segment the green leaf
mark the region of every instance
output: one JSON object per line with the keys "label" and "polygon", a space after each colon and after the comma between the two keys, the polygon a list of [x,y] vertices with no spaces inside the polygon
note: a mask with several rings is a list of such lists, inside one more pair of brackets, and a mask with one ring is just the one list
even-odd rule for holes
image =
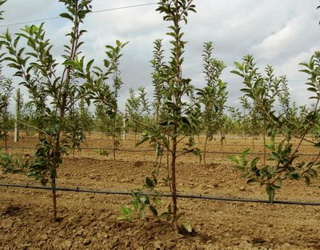
{"label": "green leaf", "polygon": [[247,183],[247,184],[251,184],[255,182],[256,182],[256,180],[252,178],[248,180]]}
{"label": "green leaf", "polygon": [[275,180],[277,181],[274,182],[274,187],[277,188],[281,188],[282,186],[282,180],[283,179],[279,178]]}
{"label": "green leaf", "polygon": [[289,174],[289,178],[293,180],[300,180],[301,179],[301,175],[298,173],[294,172]]}
{"label": "green leaf", "polygon": [[[308,174],[311,176],[309,177],[313,177],[315,178],[319,175],[318,174],[317,170],[313,169],[309,169],[308,172]],[[312,161],[312,163],[311,166],[313,163]]]}
{"label": "green leaf", "polygon": [[192,231],[192,225],[191,227],[190,223],[186,222],[184,223],[182,223],[182,225],[184,228],[188,233],[192,233],[193,229]]}
{"label": "green leaf", "polygon": [[270,155],[270,159],[274,160],[278,162],[282,161],[281,160],[281,156],[276,152],[272,152]]}
{"label": "green leaf", "polygon": [[312,87],[308,87],[310,88],[307,88],[307,90],[312,92],[317,93],[317,89]]}
{"label": "green leaf", "polygon": [[143,135],[143,136],[136,144],[136,146],[138,146],[149,140],[150,140],[150,135],[148,134],[147,134]]}
{"label": "green leaf", "polygon": [[244,150],[241,154],[241,155],[243,158],[247,157],[247,156],[250,152],[250,148],[248,148]]}
{"label": "green leaf", "polygon": [[150,205],[149,208],[150,209],[154,216],[158,216],[158,212],[156,208],[154,206]]}
{"label": "green leaf", "polygon": [[239,157],[235,156],[227,156],[227,160],[228,158],[229,160],[234,162],[238,164],[239,164]]}
{"label": "green leaf", "polygon": [[260,158],[256,157],[258,158],[253,159],[250,165],[251,170],[255,172],[257,169],[257,163],[259,162]]}
{"label": "green leaf", "polygon": [[308,176],[304,176],[305,181],[307,186],[310,186],[311,185],[311,181],[309,177]]}
{"label": "green leaf", "polygon": [[200,157],[201,160],[202,155],[201,154],[201,150],[199,148],[195,148],[193,151],[193,154],[198,157]]}
{"label": "green leaf", "polygon": [[269,197],[269,201],[272,203],[273,203],[275,196],[275,187],[272,185],[270,184],[266,186],[266,191]]}
{"label": "green leaf", "polygon": [[68,19],[72,21],[73,21],[73,18],[70,14],[66,13],[62,13],[61,12],[60,17]]}
{"label": "green leaf", "polygon": [[133,212],[132,211],[129,207],[121,207],[121,214],[127,216],[125,215],[129,215]]}
{"label": "green leaf", "polygon": [[271,142],[267,144],[266,143],[266,147],[270,150],[274,151],[275,149],[275,140],[274,136],[271,137],[273,137]]}
{"label": "green leaf", "polygon": [[154,188],[155,186],[153,181],[148,177],[146,179],[146,186],[149,188]]}

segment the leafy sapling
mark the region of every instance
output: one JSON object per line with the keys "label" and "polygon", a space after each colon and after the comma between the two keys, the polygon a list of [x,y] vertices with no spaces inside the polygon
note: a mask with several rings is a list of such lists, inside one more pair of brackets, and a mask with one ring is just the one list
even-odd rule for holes
{"label": "leafy sapling", "polygon": [[[309,186],[311,179],[318,177],[318,169],[320,165],[320,153],[316,156],[314,160],[306,162],[299,160],[299,150],[301,146],[306,139],[306,135],[318,124],[319,118],[319,108],[320,92],[319,83],[320,53],[316,53],[311,58],[309,62],[300,64],[305,67],[302,71],[309,74],[308,89],[313,95],[310,97],[316,101],[313,109],[308,112],[299,127],[297,135],[293,135],[291,128],[286,121],[285,115],[281,114],[277,115],[273,105],[274,99],[278,93],[277,87],[281,83],[273,78],[271,71],[267,69],[268,76],[265,78],[258,74],[257,70],[249,71],[245,69],[253,69],[250,65],[236,63],[239,70],[234,72],[242,77],[246,86],[242,91],[245,92],[247,97],[252,99],[256,105],[258,109],[263,115],[265,124],[270,140],[265,146],[268,151],[268,162],[263,161],[261,165],[261,159],[258,157],[252,160],[248,160],[249,150],[245,150],[241,155],[229,157],[244,174],[243,176],[248,179],[248,183],[257,182],[266,187],[266,191],[269,197],[270,202],[274,201],[277,188],[281,188],[284,181],[289,179],[294,180],[299,180],[304,179]],[[275,139],[278,134],[284,137],[281,142],[277,143]],[[298,143],[294,145],[292,141],[292,135],[299,138]],[[319,146],[319,142],[313,142],[314,146]],[[312,141],[308,140],[309,144]]]}
{"label": "leafy sapling", "polygon": [[151,61],[152,66],[153,70],[152,75],[154,90],[154,103],[153,101],[154,109],[154,114],[155,122],[158,123],[162,114],[161,115],[161,111],[162,103],[164,102],[162,93],[164,89],[164,85],[163,72],[166,68],[167,67],[163,60],[164,60],[164,53],[162,41],[161,39],[158,39],[154,41],[154,46],[153,57]]}
{"label": "leafy sapling", "polygon": [[[38,180],[44,185],[50,183],[52,188],[53,210],[53,220],[57,221],[57,204],[56,185],[57,171],[62,162],[62,156],[68,153],[70,146],[70,141],[66,135],[68,131],[66,120],[71,107],[81,98],[83,87],[79,87],[75,78],[75,62],[79,56],[82,43],[80,39],[85,32],[80,27],[85,17],[91,10],[91,0],[59,0],[67,7],[67,12],[60,15],[60,16],[69,20],[73,23],[71,30],[67,35],[70,39],[68,44],[64,46],[66,52],[61,56],[65,59],[61,66],[56,61],[51,52],[53,46],[46,37],[44,28],[44,24],[27,26],[13,37],[8,31],[1,37],[1,44],[6,48],[8,55],[3,59],[8,62],[8,66],[16,70],[15,76],[22,78],[21,84],[28,90],[32,104],[34,105],[37,112],[37,118],[39,122],[35,128],[39,133],[39,140],[36,149],[33,161],[29,164],[27,174],[32,177]],[[20,43],[23,39],[27,47]],[[57,72],[62,72],[60,76]]]}
{"label": "leafy sapling", "polygon": [[16,95],[15,100],[16,104],[15,111],[15,116],[14,133],[14,142],[18,142],[19,140],[20,128],[21,124],[18,122],[21,121],[22,116],[23,102],[23,97],[21,93],[20,89],[19,87],[16,91]]}
{"label": "leafy sapling", "polygon": [[13,88],[13,83],[11,79],[7,78],[5,78],[2,74],[2,68],[0,68],[0,139],[3,140],[4,144],[5,152],[8,153],[8,142],[9,136],[10,122],[9,124],[10,116],[9,109],[10,99],[12,94]]}
{"label": "leafy sapling", "polygon": [[129,91],[129,97],[126,102],[125,107],[126,107],[127,125],[128,128],[131,128],[134,133],[135,137],[135,142],[139,141],[138,140],[138,134],[144,131],[145,127],[147,127],[149,123],[150,113],[150,106],[149,101],[146,95],[147,94],[144,87],[140,87],[137,94],[134,89],[131,88]]}
{"label": "leafy sapling", "polygon": [[192,0],[161,0],[158,4],[158,11],[162,14],[164,21],[171,22],[168,34],[171,38],[171,55],[169,63],[160,68],[158,79],[161,79],[161,84],[159,88],[156,88],[157,96],[161,90],[162,97],[160,106],[162,111],[166,116],[159,118],[158,116],[158,121],[153,127],[148,129],[147,133],[143,137],[140,142],[141,143],[148,141],[152,143],[156,149],[166,149],[170,154],[171,161],[170,164],[169,178],[170,188],[172,195],[172,204],[169,205],[168,210],[165,214],[167,218],[171,221],[174,230],[178,230],[178,220],[182,214],[178,212],[177,191],[176,162],[178,157],[183,154],[192,152],[199,153],[198,149],[186,148],[182,154],[178,152],[179,145],[185,137],[192,135],[194,131],[199,123],[194,112],[194,107],[184,100],[192,94],[193,87],[190,79],[183,78],[182,73],[182,65],[184,60],[183,55],[184,54],[186,41],[183,41],[183,33],[181,27],[182,22],[187,23],[187,19],[190,12],[195,12],[195,7]]}
{"label": "leafy sapling", "polygon": [[203,72],[205,75],[206,86],[201,89],[197,89],[197,93],[198,99],[203,106],[202,119],[203,127],[205,131],[205,143],[204,147],[203,156],[204,165],[206,165],[206,155],[207,145],[208,141],[212,141],[215,134],[220,130],[221,138],[221,143],[223,143],[223,124],[225,120],[223,113],[227,99],[226,83],[221,80],[220,77],[223,70],[226,66],[222,61],[212,58],[212,54],[213,48],[212,42],[204,43],[203,50],[204,71]]}
{"label": "leafy sapling", "polygon": [[118,115],[118,94],[122,81],[120,75],[120,59],[122,56],[121,52],[128,42],[123,43],[117,40],[115,46],[107,45],[106,48],[106,57],[103,61],[104,69],[93,65],[94,59],[85,64],[84,57],[76,62],[76,75],[86,81],[84,85],[87,91],[88,101],[89,103],[92,99],[99,109],[100,115],[104,115],[112,120],[111,133],[113,140],[113,159],[116,160],[116,151],[120,143],[119,138],[121,131],[117,123]]}

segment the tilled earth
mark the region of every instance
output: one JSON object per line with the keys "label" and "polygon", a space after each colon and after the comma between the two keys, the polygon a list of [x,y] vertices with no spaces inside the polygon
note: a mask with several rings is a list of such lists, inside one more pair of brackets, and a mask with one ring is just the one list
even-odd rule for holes
{"label": "tilled earth", "polygon": [[[121,206],[130,206],[131,197],[127,196],[92,193],[68,192],[58,191],[58,222],[52,222],[52,208],[51,193],[44,190],[0,187],[0,249],[175,249],[320,249],[320,206],[267,204],[259,203],[227,202],[197,199],[179,199],[180,212],[186,213],[179,222],[188,222],[194,230],[191,234],[174,232],[166,220],[159,218],[155,218],[147,211],[144,218],[131,221],[119,221]],[[130,191],[143,187],[144,178],[152,172],[154,155],[147,144],[140,148],[133,148],[133,141],[123,141],[121,149],[116,155],[116,162],[112,158],[112,154],[103,157],[97,153],[96,147],[108,147],[110,140],[95,138],[86,142],[89,148],[75,153],[75,159],[71,156],[64,158],[63,164],[58,171],[58,186],[91,190]],[[245,141],[228,140],[222,148],[217,142],[211,142],[206,167],[192,156],[183,156],[177,163],[178,193],[194,195],[255,199],[267,199],[264,188],[257,185],[246,185],[246,181],[240,177],[241,173],[234,169],[225,154],[213,153],[213,151],[241,151],[242,147],[235,148],[236,144],[243,145]],[[309,188],[302,182],[286,182],[276,196],[276,200],[286,200],[316,202],[320,203],[320,191],[317,179]],[[0,174],[0,183],[39,185],[36,181],[21,175],[8,175]],[[28,148],[10,148],[10,152],[27,156],[32,155],[32,150]],[[21,141],[20,146],[33,146],[35,141],[29,138]],[[170,203],[170,198],[163,198],[162,212]],[[168,189],[162,182],[158,186],[165,194]],[[315,153],[314,149],[305,146],[304,153]],[[260,153],[259,142],[256,142],[255,151]],[[129,152],[123,149],[135,149]]]}

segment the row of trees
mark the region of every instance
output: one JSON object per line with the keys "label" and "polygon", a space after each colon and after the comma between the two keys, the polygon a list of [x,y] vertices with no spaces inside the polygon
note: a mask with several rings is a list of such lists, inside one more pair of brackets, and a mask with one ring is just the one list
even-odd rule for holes
{"label": "row of trees", "polygon": [[[204,134],[206,138],[205,143],[212,140],[214,136],[220,137],[222,144],[225,136],[234,134],[246,137],[263,135],[265,131],[263,119],[259,112],[245,94],[239,98],[241,109],[225,105],[228,97],[227,83],[219,78],[225,66],[223,62],[211,57],[213,48],[212,43],[207,41],[204,45],[203,51],[204,77],[205,87],[201,89],[192,89],[192,102],[198,104],[199,125],[195,130],[194,135]],[[144,87],[140,87],[138,90],[130,89],[128,98],[125,104],[125,111],[116,110],[110,113],[109,107],[99,103],[89,106],[85,98],[81,98],[71,106],[71,112],[67,116],[74,130],[80,129],[83,133],[102,132],[111,136],[116,133],[118,138],[121,134],[134,133],[137,140],[139,134],[143,133],[147,127],[158,121],[164,114],[160,114],[161,108],[159,104],[163,98],[161,86],[157,86],[157,67],[153,73],[154,91],[154,100],[149,100]],[[30,135],[37,132],[36,125],[42,122],[41,117],[37,115],[38,111],[29,99],[24,99],[19,88],[15,94],[12,79],[4,77],[0,71],[1,96],[0,131],[1,139],[8,138],[8,132],[14,130],[16,126]],[[305,105],[297,106],[295,102],[291,102],[288,84],[285,76],[276,77],[277,84],[273,91],[274,97],[277,97],[276,113],[284,117],[293,124],[300,124],[312,107]],[[264,69],[268,77],[274,77],[273,66],[268,66]],[[254,62],[254,58],[249,54],[243,60]],[[162,43],[158,39],[155,43],[155,50]],[[9,106],[16,106],[15,111],[10,111]],[[155,58],[160,55],[156,54],[151,63],[155,65]],[[18,115],[19,124],[15,122]],[[118,101],[116,97],[115,102],[118,107]]]}
{"label": "row of trees", "polygon": [[[126,103],[126,114],[120,113],[118,105],[118,97],[122,82],[119,66],[123,50],[127,43],[118,41],[113,46],[106,45],[105,58],[99,68],[94,60],[89,59],[81,52],[82,36],[86,31],[80,28],[86,16],[91,10],[91,0],[59,0],[66,5],[66,12],[59,15],[72,23],[72,27],[68,35],[69,43],[64,46],[63,63],[59,64],[54,58],[51,52],[53,46],[46,36],[43,24],[27,26],[14,36],[8,31],[0,37],[0,43],[2,47],[2,61],[15,70],[15,74],[29,93],[28,104],[22,105],[21,97],[17,98],[17,116],[13,119],[16,123],[37,133],[39,138],[33,158],[25,159],[0,152],[0,163],[6,172],[22,172],[40,181],[42,185],[50,184],[52,189],[54,220],[57,220],[56,177],[64,156],[79,147],[85,138],[85,133],[97,129],[108,133],[113,139],[114,156],[122,133],[131,131],[137,135],[143,131],[143,137],[136,137],[137,144],[148,142],[154,146],[156,154],[154,168],[150,176],[145,179],[144,188],[157,194],[155,199],[143,194],[143,189],[133,193],[133,208],[122,208],[124,218],[131,218],[136,211],[142,216],[146,207],[155,215],[164,217],[170,220],[174,229],[178,231],[178,220],[181,216],[178,206],[177,193],[177,160],[180,156],[191,153],[201,158],[200,150],[195,143],[195,136],[201,133],[205,134],[204,162],[207,143],[218,133],[222,144],[226,133],[238,133],[246,135],[262,135],[266,147],[262,159],[247,160],[249,150],[245,150],[240,156],[230,157],[243,172],[249,183],[257,182],[265,186],[271,202],[275,198],[275,189],[280,188],[285,179],[305,179],[309,184],[312,176],[316,178],[320,155],[312,161],[302,163],[297,161],[299,148],[308,134],[313,133],[315,139],[309,142],[319,147],[320,127],[319,107],[320,95],[320,53],[315,53],[308,63],[302,64],[304,72],[309,75],[308,90],[312,92],[316,103],[309,108],[305,107],[296,107],[291,101],[285,76],[276,77],[272,66],[267,66],[261,74],[251,55],[245,56],[242,62],[235,63],[236,69],[232,72],[241,77],[243,84],[241,101],[242,110],[226,106],[227,96],[227,83],[220,78],[225,67],[224,63],[212,57],[213,47],[212,42],[206,42],[203,47],[204,87],[197,89],[192,85],[191,79],[184,78],[182,70],[186,42],[182,30],[188,19],[189,14],[196,11],[192,0],[163,0],[159,1],[157,10],[169,24],[167,34],[170,38],[170,57],[166,61],[162,40],[155,40],[154,45],[154,54],[151,61],[153,69],[152,76],[154,91],[154,100],[149,102],[144,88],[140,88],[137,92],[130,90],[130,95]],[[9,100],[12,93],[12,81],[1,77],[1,128],[0,134],[6,142],[10,127]],[[162,180],[171,188],[172,202],[162,214],[157,210],[161,193],[157,186]],[[167,176],[159,181],[159,170],[164,167]],[[296,137],[301,141],[294,150],[291,137]],[[275,140],[276,135],[282,135],[285,139],[278,145]],[[90,114],[90,107],[95,106],[95,115]],[[163,163],[162,156],[167,153],[167,163]],[[277,102],[281,108],[276,110]],[[185,225],[186,229],[190,231],[190,227]]]}

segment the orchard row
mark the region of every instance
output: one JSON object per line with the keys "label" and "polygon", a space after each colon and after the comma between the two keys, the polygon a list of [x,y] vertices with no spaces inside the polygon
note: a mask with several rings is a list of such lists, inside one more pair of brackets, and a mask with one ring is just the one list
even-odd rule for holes
{"label": "orchard row", "polygon": [[[127,45],[117,40],[115,45],[106,45],[105,58],[102,63],[103,67],[95,66],[96,62],[87,58],[81,51],[82,36],[86,31],[81,28],[86,16],[91,10],[91,0],[59,0],[66,6],[66,11],[59,16],[72,22],[72,29],[65,35],[69,37],[69,43],[64,45],[63,63],[59,64],[54,58],[51,52],[53,45],[47,38],[43,24],[27,26],[18,33],[13,35],[8,31],[0,37],[2,64],[12,68],[29,94],[29,100],[25,104],[18,89],[15,97],[16,111],[14,115],[8,111],[10,99],[13,95],[12,79],[0,76],[0,135],[6,146],[9,131],[15,127],[17,139],[19,129],[28,130],[39,135],[39,140],[32,160],[2,152],[0,154],[0,163],[5,173],[24,173],[40,181],[42,185],[50,184],[52,188],[54,219],[57,220],[57,207],[56,184],[57,172],[65,154],[81,146],[86,132],[101,131],[109,134],[113,139],[114,154],[120,142],[119,137],[124,133],[133,132],[137,134],[143,133],[137,144],[148,142],[154,146],[155,152],[154,168],[150,177],[146,177],[144,188],[159,195],[154,198],[142,194],[141,190],[134,193],[132,208],[122,208],[123,219],[132,219],[134,212],[141,215],[146,207],[156,216],[162,216],[170,220],[174,229],[178,230],[178,219],[182,216],[178,211],[177,190],[176,161],[179,156],[192,153],[206,161],[206,157],[196,145],[194,137],[200,133],[206,136],[204,152],[208,141],[212,140],[214,135],[219,134],[222,142],[226,133],[262,136],[265,146],[262,158],[248,159],[249,149],[245,149],[240,156],[229,157],[244,174],[249,183],[257,182],[265,186],[271,202],[275,197],[275,191],[288,179],[305,180],[308,185],[313,178],[317,178],[320,154],[308,162],[299,161],[299,148],[306,141],[319,148],[320,128],[319,103],[320,99],[320,53],[316,51],[306,63],[301,63],[301,70],[309,76],[307,87],[314,105],[298,107],[291,102],[287,79],[283,76],[276,77],[272,66],[268,66],[263,70],[258,69],[252,55],[245,56],[241,62],[236,62],[233,73],[239,76],[242,86],[241,109],[226,106],[228,95],[226,88],[228,84],[220,78],[225,66],[223,62],[213,57],[213,46],[211,42],[205,42],[203,46],[203,68],[205,87],[196,89],[189,78],[183,78],[182,69],[186,42],[182,30],[182,23],[187,24],[188,15],[196,12],[193,0],[159,0],[157,11],[163,15],[163,20],[169,23],[167,34],[170,38],[170,58],[165,61],[163,44],[161,39],[155,41],[152,61],[154,96],[153,100],[148,99],[144,88],[139,88],[138,92],[131,89],[129,97],[125,105],[125,112],[120,112],[118,102],[120,89],[123,84],[119,67],[123,48]],[[171,158],[166,167],[167,171],[166,182],[172,193],[172,203],[164,214],[158,214],[157,206],[162,192],[157,188],[159,169],[165,166],[162,160],[163,153],[167,151]],[[284,138],[280,143],[274,139],[279,134]],[[299,140],[298,145],[293,146],[292,137]],[[187,138],[183,153],[178,151]],[[307,139],[307,135],[312,135],[313,140]]]}

